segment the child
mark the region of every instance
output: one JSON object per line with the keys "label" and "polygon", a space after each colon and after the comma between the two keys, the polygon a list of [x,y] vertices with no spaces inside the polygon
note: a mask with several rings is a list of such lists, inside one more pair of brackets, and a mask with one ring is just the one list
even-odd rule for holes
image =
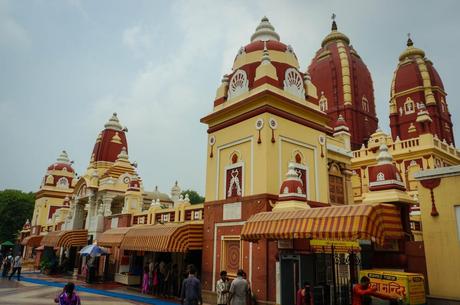
{"label": "child", "polygon": [[143,278],[142,287],[142,291],[140,292],[147,294],[149,290],[149,267],[146,265],[144,268]]}
{"label": "child", "polygon": [[55,300],[56,303],[59,303],[59,305],[81,305],[80,299],[78,295],[75,292],[75,285],[71,282],[70,282],[65,285],[63,290],[62,292]]}

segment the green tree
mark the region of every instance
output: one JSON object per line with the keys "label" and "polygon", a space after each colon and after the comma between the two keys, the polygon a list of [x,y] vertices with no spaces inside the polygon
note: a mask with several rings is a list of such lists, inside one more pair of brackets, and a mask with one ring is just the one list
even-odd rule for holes
{"label": "green tree", "polygon": [[27,193],[17,190],[7,190],[0,191],[0,215],[1,219],[0,224],[0,241],[2,242],[8,240],[14,242],[18,233],[22,228],[27,219],[31,219],[34,210],[35,194],[31,192]]}
{"label": "green tree", "polygon": [[197,192],[193,190],[189,189],[182,191],[181,195],[185,197],[186,194],[188,194],[190,201],[191,204],[195,204],[204,203],[205,199],[204,197],[203,197]]}

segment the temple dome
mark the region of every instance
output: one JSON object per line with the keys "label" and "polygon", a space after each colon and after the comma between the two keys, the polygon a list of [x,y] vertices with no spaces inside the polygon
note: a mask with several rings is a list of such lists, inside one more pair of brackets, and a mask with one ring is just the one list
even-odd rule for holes
{"label": "temple dome", "polygon": [[104,126],[104,130],[102,130],[98,136],[95,144],[93,150],[92,154],[91,163],[103,161],[108,162],[115,162],[123,147],[127,150],[128,146],[126,136],[126,128],[123,128],[119,121],[116,113],[114,113],[107,123]]}
{"label": "temple dome", "polygon": [[64,149],[56,160],[56,162],[50,165],[47,169],[50,170],[56,170],[61,171],[59,170],[64,170],[68,172],[74,173],[74,170],[71,165],[72,163],[69,158],[67,153]]}
{"label": "temple dome", "polygon": [[357,149],[368,140],[371,134],[376,130],[378,123],[375,107],[373,81],[370,73],[365,63],[350,43],[350,39],[344,34],[338,31],[336,22],[333,20],[331,31],[322,41],[321,48],[317,51],[308,68],[308,72],[313,83],[321,93],[318,102],[320,108],[330,116],[331,128],[341,114],[349,126],[351,137],[351,144],[353,149]]}
{"label": "temple dome", "polygon": [[398,64],[394,73],[391,86],[390,107],[390,124],[393,138],[399,137],[402,140],[415,138],[426,131],[417,124],[417,120],[420,110],[426,110],[429,117],[433,120],[430,127],[430,132],[442,140],[446,140],[449,144],[454,143],[454,139],[451,118],[447,105],[445,89],[441,78],[430,60],[425,57],[425,52],[421,49],[414,46],[413,40],[410,37],[407,42],[407,48],[400,54]]}
{"label": "temple dome", "polygon": [[214,104],[214,106],[218,106],[227,100],[231,100],[262,85],[267,84],[288,92],[296,98],[305,100],[307,94],[316,99],[316,89],[308,90],[307,84],[311,83],[309,78],[303,73],[299,71],[299,63],[296,55],[290,45],[287,45],[280,41],[280,37],[267,17],[263,17],[255,32],[251,37],[250,43],[245,46],[240,48],[235,58],[231,72],[223,77],[222,84],[218,91]]}
{"label": "temple dome", "polygon": [[47,167],[46,173],[42,180],[41,189],[44,187],[55,187],[65,192],[69,192],[73,189],[76,177],[76,174],[72,166],[72,162],[69,157],[66,151],[62,151],[56,160],[56,162]]}

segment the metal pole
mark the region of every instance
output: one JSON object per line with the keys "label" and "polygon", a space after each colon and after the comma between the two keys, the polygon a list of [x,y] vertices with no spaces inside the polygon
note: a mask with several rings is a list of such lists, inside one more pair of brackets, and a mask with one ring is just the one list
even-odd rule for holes
{"label": "metal pole", "polygon": [[337,295],[336,278],[336,272],[335,259],[335,255],[334,246],[332,243],[331,247],[331,251],[332,255],[331,254],[332,264],[332,273],[333,277],[334,293],[334,305],[337,305]]}

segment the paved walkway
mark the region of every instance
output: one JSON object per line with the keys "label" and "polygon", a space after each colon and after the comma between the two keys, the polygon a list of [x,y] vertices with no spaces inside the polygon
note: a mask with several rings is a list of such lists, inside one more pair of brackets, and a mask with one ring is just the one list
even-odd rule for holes
{"label": "paved walkway", "polygon": [[95,305],[102,304],[100,305],[111,304],[111,305],[132,304],[176,305],[178,303],[174,301],[163,300],[140,294],[135,291],[131,291],[125,286],[117,283],[97,284],[89,285],[83,282],[66,277],[52,277],[43,275],[36,273],[26,273],[19,282],[15,280],[0,279],[0,304],[5,305],[13,305],[32,304],[37,305],[54,304],[53,300],[62,289],[66,282],[72,280],[76,285],[76,289],[82,300],[83,305],[93,304]]}

